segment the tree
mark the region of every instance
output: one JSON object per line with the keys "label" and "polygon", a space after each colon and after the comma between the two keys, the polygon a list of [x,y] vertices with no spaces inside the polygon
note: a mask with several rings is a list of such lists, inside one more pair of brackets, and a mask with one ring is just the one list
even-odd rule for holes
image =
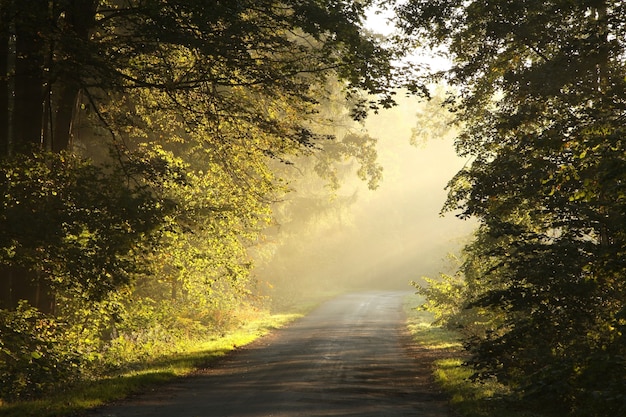
{"label": "tree", "polygon": [[[391,51],[360,29],[367,2],[317,2],[253,0],[235,2],[186,0],[173,2],[157,0],[76,2],[69,0],[47,2],[3,0],[0,4],[1,27],[0,44],[0,113],[5,115],[0,124],[0,154],[9,159],[17,155],[49,150],[57,153],[66,150],[103,162],[102,150],[110,147],[131,189],[148,185],[159,189],[158,181],[168,181],[167,174],[183,182],[185,177],[172,162],[179,158],[199,158],[209,166],[190,168],[213,174],[217,168],[232,177],[233,183],[262,200],[270,193],[271,179],[267,174],[264,157],[282,159],[291,154],[304,152],[325,136],[316,135],[307,125],[307,115],[314,114],[322,89],[312,87],[333,76],[345,81],[345,94],[352,100],[354,117],[363,117],[365,110],[393,105]],[[9,288],[27,280],[43,282],[52,278],[20,275],[9,265],[1,279]],[[146,159],[144,150],[157,156],[159,147],[173,157]],[[370,101],[359,98],[361,89],[378,97]],[[235,201],[214,205],[233,208]]]}
{"label": "tree", "polygon": [[[24,299],[46,313],[56,334],[74,335],[53,343],[66,345],[70,363],[80,349],[72,343],[93,340],[102,345],[118,331],[111,323],[130,302],[145,295],[137,305],[149,304],[149,298],[181,304],[207,304],[217,291],[247,291],[250,267],[246,250],[269,218],[269,205],[286,191],[270,164],[272,160],[287,163],[300,156],[312,154],[334,138],[313,128],[320,103],[330,93],[325,87],[328,79],[340,80],[342,100],[350,105],[352,118],[360,119],[373,110],[393,105],[394,69],[391,62],[398,52],[361,30],[364,11],[371,1],[245,0],[241,1],[159,0],[28,1],[0,0],[0,188],[3,192],[0,207],[0,309],[15,310],[2,316],[19,325],[21,313],[40,317],[19,300]],[[3,352],[0,373],[21,378],[9,364],[20,350],[16,340],[28,340],[28,347],[47,342],[33,334],[9,340],[0,335]],[[338,155],[357,154],[364,165],[373,167],[371,139],[337,144]],[[376,169],[362,176],[376,179]],[[43,380],[64,382],[60,375]],[[36,323],[22,326],[36,332]],[[107,318],[90,322],[96,314]]]}
{"label": "tree", "polygon": [[586,416],[624,412],[622,389],[626,372],[622,359],[625,299],[623,251],[626,246],[625,235],[624,177],[625,167],[623,135],[625,56],[623,36],[626,20],[626,8],[621,1],[526,1],[520,2],[498,1],[477,2],[447,1],[429,2],[414,0],[399,8],[405,30],[432,46],[446,46],[454,62],[451,71],[439,75],[459,89],[453,108],[465,128],[457,140],[458,153],[475,157],[473,163],[451,180],[448,207],[463,209],[463,216],[477,216],[491,245],[474,248],[494,266],[477,279],[482,291],[469,304],[490,308],[503,318],[485,337],[470,340],[471,361],[480,377],[496,377],[521,389],[527,396],[549,398],[563,409]]}
{"label": "tree", "polygon": [[[317,2],[250,0],[236,3],[217,1],[209,3],[191,0],[170,3],[157,0],[125,2],[115,1],[76,2],[68,0],[57,0],[49,3],[3,0],[2,5],[2,88],[12,94],[3,95],[3,114],[10,114],[11,128],[2,130],[3,152],[29,142],[43,144],[56,151],[68,146],[78,98],[95,105],[103,100],[108,93],[143,89],[167,93],[172,108],[196,109],[196,115],[211,114],[227,103],[227,92],[236,87],[254,88],[270,97],[282,94],[315,103],[308,88],[312,81],[334,73],[348,82],[347,88],[353,93],[359,88],[379,96],[379,105],[392,105],[391,52],[359,30],[365,9],[370,2]],[[197,104],[181,103],[176,99],[192,93],[204,96]],[[213,112],[206,112],[209,103],[216,107]]]}

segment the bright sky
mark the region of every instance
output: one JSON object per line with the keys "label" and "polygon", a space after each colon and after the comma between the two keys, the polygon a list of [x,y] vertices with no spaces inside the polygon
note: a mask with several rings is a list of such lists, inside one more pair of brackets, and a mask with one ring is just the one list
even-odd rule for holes
{"label": "bright sky", "polygon": [[394,28],[390,25],[388,21],[392,14],[390,11],[383,11],[379,9],[377,15],[377,9],[371,9],[367,15],[366,26],[370,27],[374,32],[379,33],[384,35],[388,35],[392,33]]}
{"label": "bright sky", "polygon": [[[393,33],[395,29],[392,21],[393,14],[390,10],[371,9],[366,15],[365,26],[374,32],[382,35],[387,36]],[[407,58],[411,61],[424,63],[426,60],[433,70],[443,70],[450,67],[450,61],[439,56],[435,56],[432,52],[422,50],[416,52],[414,56]],[[381,13],[377,14],[377,10]]]}

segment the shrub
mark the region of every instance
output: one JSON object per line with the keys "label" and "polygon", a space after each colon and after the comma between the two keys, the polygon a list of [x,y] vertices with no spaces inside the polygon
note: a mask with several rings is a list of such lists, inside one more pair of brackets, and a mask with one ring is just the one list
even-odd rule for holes
{"label": "shrub", "polygon": [[449,275],[441,273],[439,280],[423,277],[428,286],[423,286],[415,282],[410,283],[417,289],[418,294],[424,296],[426,301],[419,308],[420,310],[432,312],[435,318],[433,324],[454,327],[457,321],[461,320],[461,313],[466,300],[467,286],[461,274]]}
{"label": "shrub", "polygon": [[81,365],[78,353],[74,351],[67,343],[60,343],[64,338],[65,328],[64,324],[42,313],[25,302],[21,302],[16,311],[0,310],[0,398],[4,400],[13,400],[25,398],[41,393],[76,379],[80,371]]}

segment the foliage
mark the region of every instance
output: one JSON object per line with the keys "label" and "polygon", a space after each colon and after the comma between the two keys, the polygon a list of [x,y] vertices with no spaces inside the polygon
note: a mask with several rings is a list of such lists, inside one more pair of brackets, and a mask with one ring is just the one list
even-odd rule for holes
{"label": "foliage", "polygon": [[461,340],[465,337],[455,329],[450,329],[434,323],[434,314],[419,307],[414,307],[415,302],[423,303],[428,301],[421,296],[417,298],[413,297],[404,306],[407,313],[407,327],[415,344],[425,351],[432,362],[433,377],[436,383],[448,397],[454,413],[466,417],[538,417],[550,415],[542,412],[532,410],[528,402],[512,393],[510,388],[493,379],[489,380],[477,381],[471,379],[472,370],[463,364],[468,356],[462,349]]}
{"label": "foliage", "polygon": [[102,345],[103,332],[110,327],[119,304],[111,300],[112,292],[131,281],[132,277],[144,269],[137,254],[155,244],[165,215],[173,206],[171,202],[158,198],[145,186],[135,183],[131,185],[119,173],[69,154],[35,153],[14,158],[3,163],[0,176],[3,199],[0,208],[0,229],[1,259],[6,268],[20,268],[31,273],[21,276],[22,281],[32,278],[45,293],[40,296],[49,300],[50,306],[47,315],[21,301],[16,311],[2,310],[2,349],[3,398],[14,398],[43,392],[74,378],[87,370],[87,364],[95,360]]}
{"label": "foliage", "polygon": [[495,377],[533,399],[542,400],[562,413],[590,416],[624,414],[626,370],[623,334],[625,301],[624,281],[625,211],[624,105],[625,55],[623,38],[626,16],[623,1],[483,2],[440,1],[428,2],[414,0],[401,7],[403,26],[409,33],[425,36],[433,46],[447,46],[455,63],[451,71],[441,76],[458,88],[458,97],[451,104],[463,129],[456,141],[459,154],[473,157],[473,162],[450,182],[447,208],[462,210],[462,216],[476,216],[482,223],[480,235],[471,248],[474,259],[464,270],[469,290],[466,305],[488,310],[498,319],[490,323],[486,333],[467,340],[477,377],[489,379]]}
{"label": "foliage", "polygon": [[421,278],[426,282],[426,286],[421,285],[416,282],[410,282],[417,290],[417,294],[423,296],[426,301],[418,308],[434,313],[435,319],[433,323],[439,325],[454,327],[456,319],[460,316],[466,297],[466,284],[461,274],[449,275],[441,273],[439,279],[434,279],[426,277]]}
{"label": "foliage", "polygon": [[90,379],[81,381],[55,389],[37,400],[22,399],[16,402],[4,403],[0,402],[0,415],[7,417],[51,417],[83,414],[88,410],[154,387],[178,377],[186,375],[208,365],[225,354],[249,343],[274,329],[279,328],[301,316],[300,314],[269,315],[265,311],[247,321],[246,325],[238,328],[220,337],[209,336],[206,332],[203,340],[180,340],[176,351],[161,355],[144,355],[141,361],[132,363],[132,367],[119,368],[107,369],[112,372],[97,375]]}
{"label": "foliage", "polygon": [[[311,155],[316,158],[316,171],[337,188],[344,173],[354,171],[374,188],[381,175],[372,137],[330,127],[345,120],[361,120],[369,112],[394,105],[392,87],[405,83],[415,86],[406,69],[401,75],[391,63],[402,52],[361,29],[365,10],[373,2],[331,1],[163,1],[55,0],[47,2],[0,1],[0,102],[0,188],[2,192],[0,211],[0,307],[13,310],[22,298],[46,313],[41,319],[63,324],[63,334],[49,336],[49,343],[77,352],[82,379],[94,376],[98,367],[116,368],[152,355],[176,351],[184,340],[225,332],[254,317],[266,301],[258,294],[249,250],[263,240],[262,232],[272,220],[271,206],[289,190],[280,170]],[[13,352],[17,339],[11,339],[5,347]]]}
{"label": "foliage", "polygon": [[132,274],[141,270],[141,265],[135,256],[141,247],[148,247],[153,241],[153,235],[163,223],[163,218],[173,207],[173,202],[156,197],[148,187],[137,183],[131,184],[119,173],[66,153],[37,153],[30,156],[22,155],[3,161],[0,170],[0,188],[3,196],[0,207],[0,260],[3,265],[23,268],[34,273],[36,279],[57,292],[78,294],[88,299],[100,300],[119,286],[129,282]]}
{"label": "foliage", "polygon": [[63,340],[67,325],[47,317],[23,301],[15,311],[0,310],[0,398],[11,400],[26,398],[62,385],[75,380],[80,370],[80,354],[69,346],[59,342]]}
{"label": "foliage", "polygon": [[434,323],[434,314],[421,307],[426,300],[422,296],[418,296],[417,299],[420,304],[416,308],[414,305],[416,298],[411,297],[410,302],[405,302],[405,308],[407,315],[407,326],[414,341],[420,346],[430,350],[450,350],[455,351],[462,347],[460,334],[454,330],[448,329]]}

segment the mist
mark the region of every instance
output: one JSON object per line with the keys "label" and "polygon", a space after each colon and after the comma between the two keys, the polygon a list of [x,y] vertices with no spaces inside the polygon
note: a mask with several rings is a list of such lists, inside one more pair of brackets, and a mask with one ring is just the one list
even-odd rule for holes
{"label": "mist", "polygon": [[[314,291],[342,291],[356,289],[412,289],[409,282],[425,276],[435,277],[441,272],[451,272],[448,257],[468,242],[476,223],[458,219],[454,214],[440,215],[447,193],[445,189],[448,182],[467,162],[454,154],[454,132],[432,129],[436,106],[422,104],[416,99],[401,99],[399,107],[369,116],[363,131],[377,139],[378,162],[383,167],[383,178],[378,188],[372,191],[353,173],[343,176],[341,188],[330,193],[321,178],[312,189],[311,176],[301,173],[294,183],[294,191],[274,208],[281,220],[269,234],[269,256],[259,269],[259,279],[272,289],[273,296],[284,301]],[[412,144],[412,132],[426,125],[432,127]]]}

